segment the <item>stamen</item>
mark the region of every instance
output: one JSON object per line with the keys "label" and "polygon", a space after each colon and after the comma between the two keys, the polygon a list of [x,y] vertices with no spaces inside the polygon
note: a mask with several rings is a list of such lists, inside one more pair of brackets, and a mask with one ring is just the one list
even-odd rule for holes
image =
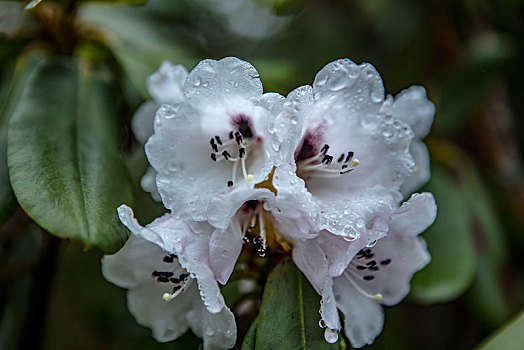
{"label": "stamen", "polygon": [[344,159],[345,154],[342,153],[337,160],[338,163],[342,162]]}
{"label": "stamen", "polygon": [[233,185],[233,181],[230,180],[227,182],[227,186],[231,188]]}
{"label": "stamen", "polygon": [[171,293],[166,292],[162,295],[162,299],[166,302],[168,302],[174,299],[175,298],[184,291],[185,291],[188,286],[190,286],[194,279],[190,278],[188,280],[189,274],[182,274],[178,280],[179,282],[177,283],[183,283],[181,284],[175,285],[172,290],[174,291]]}
{"label": "stamen", "polygon": [[219,145],[222,145],[222,142],[219,136],[218,135],[214,137],[216,141]]}
{"label": "stamen", "polygon": [[346,163],[353,158],[354,154],[355,153],[351,151],[350,150],[347,154],[346,158],[344,162],[345,163]]}
{"label": "stamen", "polygon": [[245,154],[245,147],[244,149],[243,147],[239,149],[239,158],[243,158]]}
{"label": "stamen", "polygon": [[262,238],[262,247],[265,249],[267,246],[266,237],[265,222],[264,224],[263,214],[261,213],[258,214],[259,224],[260,235]]}
{"label": "stamen", "polygon": [[217,158],[215,153],[211,153],[211,158],[215,163],[217,160]]}
{"label": "stamen", "polygon": [[[382,294],[378,293],[374,295],[372,295],[366,292],[359,287],[348,274],[347,272],[343,274],[345,278],[349,281],[356,290],[366,297],[377,301],[381,301],[384,299],[383,298]],[[373,276],[372,280],[374,278]],[[364,276],[367,277],[369,276]]]}
{"label": "stamen", "polygon": [[230,160],[229,159],[231,156],[228,151],[224,151],[223,150],[222,155],[226,160]]}
{"label": "stamen", "polygon": [[230,131],[229,135],[229,139],[233,139],[234,135],[234,132],[232,131]]}

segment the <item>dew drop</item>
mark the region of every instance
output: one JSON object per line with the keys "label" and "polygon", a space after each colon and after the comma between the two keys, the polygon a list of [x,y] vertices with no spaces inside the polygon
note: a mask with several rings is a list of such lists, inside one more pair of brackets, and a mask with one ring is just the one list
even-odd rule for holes
{"label": "dew drop", "polygon": [[332,80],[330,86],[329,84],[329,89],[332,91],[338,91],[344,88],[348,85],[348,81],[346,76],[342,74]]}
{"label": "dew drop", "polygon": [[335,330],[334,330],[327,328],[325,331],[324,336],[326,341],[331,344],[335,343],[338,339],[338,332]]}
{"label": "dew drop", "polygon": [[213,336],[214,334],[214,330],[210,327],[209,326],[206,330],[205,334],[208,336]]}
{"label": "dew drop", "polygon": [[362,218],[358,218],[355,223],[358,229],[359,227],[360,229],[364,227],[366,223],[364,219]]}
{"label": "dew drop", "polygon": [[370,248],[374,247],[377,243],[376,239],[375,241],[372,242],[367,245],[368,248]]}
{"label": "dew drop", "polygon": [[201,85],[201,79],[198,77],[196,77],[193,81],[193,85],[197,87]]}

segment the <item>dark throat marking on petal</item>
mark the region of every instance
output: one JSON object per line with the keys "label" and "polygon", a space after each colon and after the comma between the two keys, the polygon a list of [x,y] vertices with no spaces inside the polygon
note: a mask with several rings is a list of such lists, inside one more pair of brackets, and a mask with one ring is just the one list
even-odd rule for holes
{"label": "dark throat marking on petal", "polygon": [[308,178],[332,178],[349,173],[357,167],[360,163],[359,159],[354,158],[354,152],[350,151],[340,154],[336,160],[339,165],[329,167],[335,158],[329,153],[330,145],[326,143],[320,148],[323,139],[321,130],[307,131],[304,136],[299,146],[295,152],[295,159],[297,166],[297,175],[305,180]]}
{"label": "dark throat marking on petal", "polygon": [[227,187],[232,188],[236,183],[236,174],[240,171],[245,181],[250,182],[254,179],[253,175],[247,172],[246,160],[250,152],[254,152],[254,147],[262,143],[262,139],[255,135],[251,119],[248,115],[241,113],[231,117],[231,124],[234,129],[229,131],[226,137],[222,138],[218,135],[213,136],[209,142],[211,149],[210,159],[215,163],[225,161],[229,161],[232,165],[232,175],[230,180],[226,183]]}
{"label": "dark throat marking on petal", "polygon": [[244,138],[252,138],[254,135],[252,123],[250,117],[245,114],[241,113],[234,116],[233,116],[232,120],[232,124],[240,133]]}

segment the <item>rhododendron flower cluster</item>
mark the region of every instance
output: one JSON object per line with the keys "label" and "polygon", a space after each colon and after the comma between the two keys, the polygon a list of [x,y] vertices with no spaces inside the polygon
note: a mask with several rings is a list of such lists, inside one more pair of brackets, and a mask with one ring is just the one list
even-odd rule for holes
{"label": "rhododendron flower cluster", "polygon": [[[365,63],[358,65],[347,59],[338,60],[327,65],[317,74],[313,84],[297,88],[286,96],[264,91],[258,72],[251,64],[230,56],[219,61],[203,60],[189,74],[185,68],[166,63],[147,82],[154,101],[143,105],[134,116],[133,129],[138,139],[143,142],[151,167],[142,180],[143,188],[161,201],[169,212],[146,226],[140,226],[129,207],[122,205],[118,210],[121,220],[134,234],[121,251],[103,259],[103,272],[107,279],[128,290],[129,308],[139,323],[152,328],[154,337],[161,342],[175,339],[189,328],[204,340],[204,348],[232,348],[236,339],[235,319],[224,301],[219,286],[227,283],[244,246],[253,243],[260,258],[270,254],[290,255],[321,297],[319,325],[325,328],[326,341],[335,342],[342,328],[354,347],[370,345],[383,328],[384,317],[381,305],[397,305],[408,293],[411,276],[429,262],[430,257],[423,240],[418,237],[436,218],[436,205],[431,193],[414,194],[404,203],[406,197],[429,178],[429,158],[422,139],[429,131],[435,110],[422,87],[411,87],[395,97],[385,94],[381,78],[372,65]],[[339,309],[344,316],[343,323],[339,318]]]}

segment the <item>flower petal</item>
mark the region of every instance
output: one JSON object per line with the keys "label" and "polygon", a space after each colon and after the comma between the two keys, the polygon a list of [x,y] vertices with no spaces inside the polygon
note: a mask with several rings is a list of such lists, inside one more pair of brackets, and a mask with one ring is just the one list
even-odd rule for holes
{"label": "flower petal", "polygon": [[216,229],[210,238],[209,245],[209,262],[210,266],[214,272],[218,282],[224,285],[229,278],[233,270],[242,248],[242,235],[240,222],[237,214],[237,217],[233,219],[230,225],[227,229]]}
{"label": "flower petal", "polygon": [[405,197],[417,190],[425,184],[430,178],[430,163],[429,154],[426,145],[421,141],[415,138],[410,145],[410,152],[413,156],[415,161],[415,167],[413,172],[405,181],[401,186],[401,191],[404,196]]}
{"label": "flower petal", "polygon": [[153,127],[155,115],[156,112],[161,105],[155,102],[151,101],[147,101],[140,106],[134,114],[132,118],[131,125],[134,134],[136,138],[140,143],[144,144],[153,133],[154,129]]}
{"label": "flower petal", "polygon": [[421,86],[413,86],[404,90],[395,97],[391,112],[394,116],[410,124],[415,134],[419,138],[423,138],[429,133],[433,120],[435,112],[435,108],[432,102],[427,99],[425,89]]}
{"label": "flower petal", "polygon": [[201,61],[189,74],[184,86],[184,92],[187,100],[192,104],[196,106],[207,106],[222,103],[223,100],[234,98],[241,98],[254,101],[262,96],[263,88],[257,70],[249,63],[234,57],[227,57],[218,61],[209,59]]}
{"label": "flower petal", "polygon": [[437,208],[434,197],[431,193],[426,192],[421,194],[415,194],[397,210],[392,214],[390,224],[390,232],[394,232],[398,235],[407,237],[411,237],[419,234],[426,230],[435,220],[437,212]]}
{"label": "flower petal", "polygon": [[380,269],[374,273],[375,278],[371,281],[362,281],[356,282],[365,290],[371,294],[380,293],[383,297],[382,303],[386,305],[394,305],[399,303],[409,293],[410,287],[410,281],[414,273],[428,264],[430,260],[430,256],[428,252],[424,241],[416,237],[402,236],[391,232],[388,236],[378,241],[377,245],[373,249],[374,257],[377,262],[390,261],[388,265],[384,266],[380,266]]}
{"label": "flower petal", "polygon": [[157,173],[152,167],[148,167],[145,174],[142,177],[140,181],[141,186],[143,190],[151,194],[152,198],[156,201],[159,202],[161,201],[161,197],[156,184],[156,177]]}
{"label": "flower petal", "polygon": [[338,330],[341,328],[337,308],[336,301],[333,294],[333,282],[328,273],[328,262],[321,248],[314,242],[310,240],[306,240],[296,244],[292,252],[293,259],[298,268],[302,271],[317,292],[322,297],[320,311],[321,316],[328,328]]}
{"label": "flower petal", "polygon": [[150,76],[147,81],[147,87],[149,92],[155,101],[160,105],[166,103],[175,104],[183,101],[184,99],[183,88],[188,72],[186,68],[182,65],[174,65],[168,61],[163,61],[158,71]]}
{"label": "flower petal", "polygon": [[341,310],[345,317],[344,322],[345,333],[354,348],[360,348],[366,345],[371,344],[382,330],[384,321],[384,313],[380,304],[374,300],[365,296],[354,288],[354,286],[347,280],[345,275],[334,279],[334,291],[337,302],[337,307]]}

